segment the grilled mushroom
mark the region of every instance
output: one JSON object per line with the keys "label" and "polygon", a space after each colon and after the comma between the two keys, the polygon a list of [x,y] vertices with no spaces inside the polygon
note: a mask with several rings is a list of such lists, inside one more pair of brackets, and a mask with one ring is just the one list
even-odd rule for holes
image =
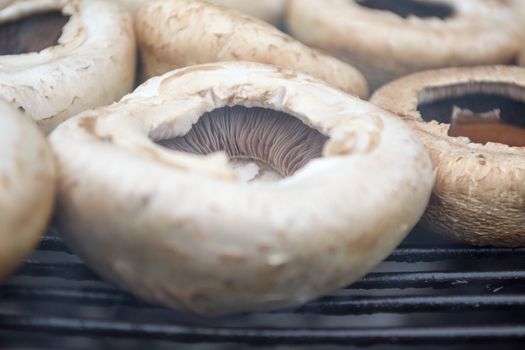
{"label": "grilled mushroom", "polygon": [[294,37],[305,43],[325,50],[357,67],[366,77],[372,91],[389,81],[412,72],[433,68],[457,66],[467,66],[516,62],[517,53],[520,43],[517,26],[524,20],[514,14],[514,6],[508,1],[476,0],[315,0],[291,0],[289,5],[287,23]]}
{"label": "grilled mushroom", "polygon": [[32,121],[10,106],[6,102],[0,101],[0,249],[0,280],[5,278],[23,258],[27,256],[37,243],[46,226],[52,211],[55,189],[55,170],[51,151],[41,131],[36,127]]}
{"label": "grilled mushroom", "polygon": [[433,172],[430,159],[420,142],[401,121],[371,104],[345,94],[313,78],[284,69],[247,62],[226,62],[184,68],[153,78],[116,104],[80,114],[59,126],[50,137],[60,168],[58,224],[66,242],[100,275],[150,301],[203,314],[219,314],[271,308],[299,304],[354,281],[389,254],[416,222],[424,210],[433,184]]}
{"label": "grilled mushroom", "polygon": [[86,109],[110,103],[130,91],[134,79],[135,57],[134,37],[130,16],[114,4],[101,0],[18,0],[0,10],[0,96],[32,117],[45,131],[49,131],[66,118]]}
{"label": "grilled mushroom", "polygon": [[345,91],[365,98],[368,93],[366,82],[363,77],[355,68],[336,59],[322,54],[301,44],[272,26],[242,14],[199,1],[184,0],[174,1],[158,0],[149,2],[136,13],[135,20],[136,32],[144,66],[144,77],[147,78],[164,73],[175,68],[196,64],[224,61],[250,61],[271,64],[284,68],[291,68],[304,72],[321,79]]}
{"label": "grilled mushroom", "polygon": [[[274,25],[279,25],[282,21],[284,13],[285,0],[259,0],[255,1],[237,0],[206,0],[206,2],[231,8],[261,19]],[[116,0],[124,5],[132,13],[136,12],[142,5],[151,0]]]}
{"label": "grilled mushroom", "polygon": [[372,98],[372,102],[399,115],[413,127],[429,150],[438,172],[432,198],[422,222],[435,231],[477,245],[516,246],[525,244],[525,147],[525,69],[511,66],[491,66],[487,67],[447,69],[417,73],[389,84],[377,91]]}

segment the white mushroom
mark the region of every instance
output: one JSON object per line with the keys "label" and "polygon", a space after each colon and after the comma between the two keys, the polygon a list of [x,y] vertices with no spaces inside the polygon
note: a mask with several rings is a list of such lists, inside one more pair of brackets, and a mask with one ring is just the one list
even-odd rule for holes
{"label": "white mushroom", "polygon": [[52,153],[42,133],[30,119],[11,107],[6,102],[0,101],[0,268],[0,280],[5,278],[16,266],[20,261],[30,253],[37,243],[38,239],[45,229],[52,212],[55,190],[55,171]]}
{"label": "white mushroom", "polygon": [[[254,1],[246,0],[207,0],[205,1],[213,4],[231,8],[263,20],[277,26],[281,24],[284,14],[285,0],[258,0]],[[131,13],[135,13],[141,6],[152,0],[115,0],[125,6]]]}
{"label": "white mushroom", "polygon": [[413,74],[388,84],[377,91],[372,98],[372,102],[401,116],[416,132],[429,151],[437,171],[437,177],[432,197],[422,222],[433,231],[476,245],[523,246],[525,242],[525,69],[511,66],[489,66],[485,67],[441,69]]}
{"label": "white mushroom", "polygon": [[515,14],[519,0],[500,1],[496,0],[297,0],[290,0],[287,15],[287,24],[293,36],[306,44],[320,48],[350,63],[360,70],[366,77],[372,90],[391,80],[413,72],[432,68],[504,63],[515,63],[519,46],[518,32],[523,29],[523,18]]}
{"label": "white mushroom", "polygon": [[116,5],[102,0],[18,0],[0,10],[0,96],[32,117],[46,131],[50,131],[60,122],[73,115],[90,108],[111,103],[130,91],[134,80],[135,60],[135,50],[134,37],[130,15]]}
{"label": "white mushroom", "polygon": [[320,53],[302,44],[271,26],[254,18],[200,1],[182,0],[175,1],[165,0],[150,1],[135,14],[135,28],[143,64],[144,78],[149,78],[183,66],[222,61],[249,61],[275,65],[279,67],[295,69],[321,79],[346,92],[362,97],[367,97],[368,89],[364,77],[353,67],[332,57]]}
{"label": "white mushroom", "polygon": [[[404,123],[383,110],[328,86],[320,81],[293,71],[252,63],[229,62],[188,67],[151,79],[116,104],[80,114],[59,126],[50,137],[60,168],[58,223],[66,242],[100,275],[150,301],[203,314],[219,314],[272,308],[303,303],[356,280],[387,256],[413,226],[424,211],[434,179],[430,159],[422,146]],[[285,177],[279,181],[269,181],[271,177]],[[233,158],[229,164],[226,154]]]}

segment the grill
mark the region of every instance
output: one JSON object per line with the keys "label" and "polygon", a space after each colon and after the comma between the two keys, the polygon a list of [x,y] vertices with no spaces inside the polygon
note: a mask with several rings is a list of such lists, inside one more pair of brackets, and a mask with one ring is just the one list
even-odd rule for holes
{"label": "grill", "polygon": [[417,228],[390,257],[360,281],[331,295],[294,309],[207,319],[179,313],[142,302],[104,282],[65,247],[53,229],[42,241],[38,250],[0,290],[0,345],[4,348],[44,349],[53,348],[81,349],[107,347],[166,349],[176,347],[195,349],[267,348],[291,349],[371,346],[375,349],[418,348],[425,345],[430,348],[447,344],[451,349],[492,348],[495,344],[513,346],[525,343],[525,248],[476,248],[454,245]]}

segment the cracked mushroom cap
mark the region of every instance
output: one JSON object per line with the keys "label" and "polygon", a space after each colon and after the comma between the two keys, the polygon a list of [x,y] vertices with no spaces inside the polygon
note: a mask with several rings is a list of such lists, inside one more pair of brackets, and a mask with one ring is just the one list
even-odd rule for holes
{"label": "cracked mushroom cap", "polygon": [[345,0],[290,0],[287,11],[287,24],[293,36],[308,45],[322,49],[352,64],[365,75],[372,91],[387,82],[413,72],[434,68],[458,66],[468,66],[516,62],[519,43],[517,26],[524,20],[515,14],[516,5],[506,2],[494,0]]}
{"label": "cracked mushroom cap", "polygon": [[355,281],[388,255],[418,220],[427,203],[433,183],[433,171],[428,154],[406,125],[382,109],[344,93],[306,75],[255,63],[227,62],[182,68],[151,79],[116,104],[83,113],[59,126],[50,137],[60,168],[58,224],[66,242],[99,274],[146,300],[207,315],[266,309],[300,304]]}
{"label": "cracked mushroom cap", "polygon": [[400,116],[415,130],[429,151],[437,171],[437,176],[432,198],[422,222],[434,231],[477,245],[517,246],[525,244],[525,147],[525,69],[511,66],[489,66],[487,67],[446,69],[417,73],[386,85],[373,95],[372,102]]}
{"label": "cracked mushroom cap", "polygon": [[[259,0],[255,1],[239,0],[205,0],[208,2],[217,5],[231,8],[263,20],[276,26],[280,25],[282,21],[284,13],[285,0]],[[151,0],[115,0],[125,6],[130,12],[134,13],[145,3]]]}
{"label": "cracked mushroom cap", "polygon": [[182,0],[175,1],[165,0],[150,1],[138,11],[135,17],[135,26],[143,63],[144,79],[159,75],[176,68],[197,64],[225,61],[249,61],[275,65],[279,67],[295,69],[321,79],[346,92],[362,97],[367,97],[368,91],[366,82],[362,75],[353,67],[332,57],[324,55],[302,44],[270,25],[254,18],[200,1]]}
{"label": "cracked mushroom cap", "polygon": [[49,132],[59,123],[71,116],[87,109],[111,103],[130,91],[134,80],[135,60],[135,49],[133,29],[130,15],[116,5],[102,0],[22,0],[14,1],[0,10],[0,96],[33,118],[44,131]]}
{"label": "cracked mushroom cap", "polygon": [[38,242],[40,235],[44,232],[52,211],[55,192],[55,169],[51,150],[41,132],[31,120],[10,106],[6,102],[0,101],[0,247],[0,280],[4,279],[9,273],[13,271],[17,264],[30,253]]}

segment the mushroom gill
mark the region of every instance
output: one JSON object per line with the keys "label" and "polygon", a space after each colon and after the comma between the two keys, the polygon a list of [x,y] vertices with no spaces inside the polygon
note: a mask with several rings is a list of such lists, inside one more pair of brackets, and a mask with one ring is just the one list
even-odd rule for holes
{"label": "mushroom gill", "polygon": [[32,15],[8,22],[4,23],[0,25],[0,55],[14,55],[40,51],[49,47],[57,45],[59,39],[62,33],[63,26],[68,22],[69,18],[58,11],[43,13]]}
{"label": "mushroom gill", "polygon": [[461,136],[470,138],[471,142],[484,144],[491,142],[506,144],[510,146],[525,147],[525,88],[517,85],[502,83],[487,83],[467,83],[427,88],[419,93],[418,109],[423,120],[428,121],[434,120],[443,123],[451,124],[447,135],[455,137]]}
{"label": "mushroom gill", "polygon": [[327,138],[316,130],[309,127],[299,120],[285,113],[262,108],[248,108],[240,106],[219,108],[204,114],[187,134],[170,139],[161,140],[156,143],[173,150],[204,155],[219,151],[226,152],[240,178],[247,182],[255,180],[262,181],[271,181],[290,176],[312,159],[321,157],[323,148]]}
{"label": "mushroom gill", "polygon": [[454,15],[454,8],[447,4],[436,2],[426,2],[415,0],[357,0],[357,3],[362,6],[372,9],[379,10],[384,10],[392,12],[404,18],[411,16],[415,16],[421,18],[436,17],[441,19],[445,19]]}

